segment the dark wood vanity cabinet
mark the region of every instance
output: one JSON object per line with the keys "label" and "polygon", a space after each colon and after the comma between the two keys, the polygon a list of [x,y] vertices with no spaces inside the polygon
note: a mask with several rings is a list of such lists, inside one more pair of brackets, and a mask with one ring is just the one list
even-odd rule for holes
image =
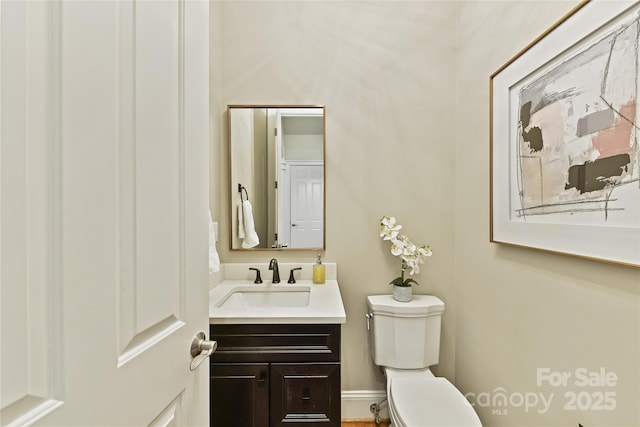
{"label": "dark wood vanity cabinet", "polygon": [[269,413],[269,388],[268,377],[269,363],[243,364],[224,364],[210,364],[210,404],[211,426],[236,426],[269,427],[269,421],[265,415]]}
{"label": "dark wood vanity cabinet", "polygon": [[210,414],[212,427],[229,427],[328,426],[340,427],[340,325],[327,324],[323,325],[310,324],[306,325],[210,325],[210,339],[218,341],[218,347],[210,361]]}

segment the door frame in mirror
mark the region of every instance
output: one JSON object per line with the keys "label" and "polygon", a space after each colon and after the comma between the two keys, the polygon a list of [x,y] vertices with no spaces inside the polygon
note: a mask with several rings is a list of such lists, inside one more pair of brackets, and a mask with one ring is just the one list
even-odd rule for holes
{"label": "door frame in mirror", "polygon": [[[322,104],[229,104],[226,109],[227,121],[227,165],[228,187],[228,198],[229,206],[228,210],[229,228],[229,251],[322,251],[326,250],[326,149],[326,106]],[[232,159],[232,152],[231,111],[235,109],[322,109],[322,161],[323,165],[322,190],[322,246],[303,248],[277,247],[255,247],[247,249],[238,246],[234,247],[234,235],[237,231],[234,222],[237,217],[233,213],[237,208],[241,195],[245,192],[239,192],[238,182],[233,182]]]}

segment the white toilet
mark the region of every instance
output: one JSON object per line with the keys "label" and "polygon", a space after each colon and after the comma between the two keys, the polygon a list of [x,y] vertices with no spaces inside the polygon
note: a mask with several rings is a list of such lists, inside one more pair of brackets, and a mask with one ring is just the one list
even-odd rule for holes
{"label": "white toilet", "polygon": [[374,363],[384,368],[387,386],[387,394],[389,413],[393,427],[430,427],[451,426],[462,427],[481,426],[481,422],[470,403],[449,381],[444,378],[434,376],[429,367],[439,362],[441,319],[445,304],[438,297],[427,295],[414,295],[412,301],[407,303],[395,301],[391,295],[367,296],[369,310],[367,316],[371,351]]}

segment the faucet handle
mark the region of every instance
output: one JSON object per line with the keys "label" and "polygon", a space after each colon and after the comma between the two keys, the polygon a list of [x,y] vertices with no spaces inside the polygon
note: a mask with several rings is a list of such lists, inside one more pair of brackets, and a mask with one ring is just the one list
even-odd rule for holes
{"label": "faucet handle", "polygon": [[261,274],[259,269],[257,268],[249,268],[249,270],[257,271],[256,272],[256,277],[254,281],[254,284],[258,284],[263,283],[263,282],[261,278]]}
{"label": "faucet handle", "polygon": [[290,270],[290,275],[288,281],[288,283],[292,284],[297,282],[296,281],[294,275],[294,271],[303,269],[301,267],[295,268],[294,268]]}

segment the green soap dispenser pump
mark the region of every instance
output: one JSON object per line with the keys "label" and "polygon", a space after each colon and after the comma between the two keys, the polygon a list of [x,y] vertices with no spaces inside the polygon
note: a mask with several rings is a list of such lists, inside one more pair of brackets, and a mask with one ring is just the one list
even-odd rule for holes
{"label": "green soap dispenser pump", "polygon": [[322,263],[320,254],[316,254],[316,262],[313,266],[313,283],[316,284],[324,284],[325,282],[325,267]]}

